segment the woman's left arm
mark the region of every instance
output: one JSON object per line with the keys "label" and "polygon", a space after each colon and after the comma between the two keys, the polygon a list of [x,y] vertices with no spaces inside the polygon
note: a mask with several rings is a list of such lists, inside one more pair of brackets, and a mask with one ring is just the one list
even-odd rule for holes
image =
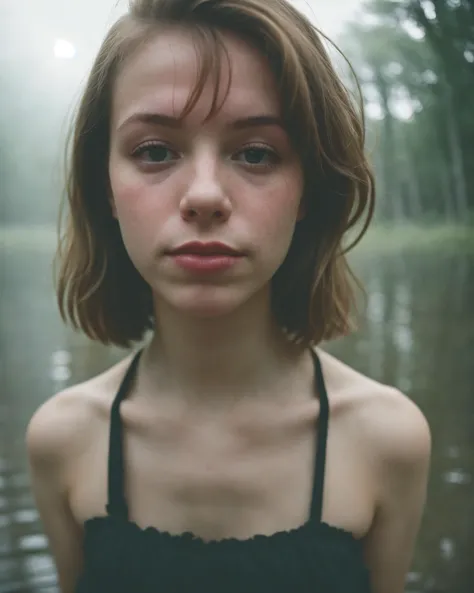
{"label": "woman's left arm", "polygon": [[373,593],[403,593],[405,589],[406,577],[409,572],[426,500],[431,451],[431,437],[428,423],[418,407],[401,393],[391,391],[387,398],[383,396],[366,417],[370,419],[371,429],[367,433],[370,437],[370,446],[374,447],[379,488],[379,498],[374,521],[365,542],[366,561],[371,574]]}

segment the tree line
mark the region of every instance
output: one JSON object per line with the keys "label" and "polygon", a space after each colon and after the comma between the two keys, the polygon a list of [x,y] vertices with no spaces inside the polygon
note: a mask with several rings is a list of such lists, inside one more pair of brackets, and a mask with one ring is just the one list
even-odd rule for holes
{"label": "tree line", "polygon": [[350,61],[359,79],[368,113],[368,150],[376,170],[378,185],[377,219],[384,221],[403,221],[468,223],[474,221],[474,0],[366,0],[360,20],[349,23],[338,44]]}

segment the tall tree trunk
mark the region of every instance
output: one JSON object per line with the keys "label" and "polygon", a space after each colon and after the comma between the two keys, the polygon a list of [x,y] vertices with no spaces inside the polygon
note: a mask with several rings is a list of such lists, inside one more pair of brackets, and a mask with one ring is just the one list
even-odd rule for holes
{"label": "tall tree trunk", "polygon": [[404,177],[406,181],[406,185],[408,190],[408,201],[406,214],[410,218],[421,219],[423,211],[418,173],[415,165],[416,161],[412,152],[407,135],[407,124],[399,123],[398,130],[398,143],[401,167],[400,170],[404,172]]}
{"label": "tall tree trunk", "polygon": [[389,101],[390,95],[390,89],[385,78],[380,70],[375,70],[375,79],[377,87],[379,93],[384,114],[383,155],[383,167],[386,193],[385,198],[386,212],[387,218],[391,219],[396,222],[400,222],[404,220],[404,214],[395,173],[395,143],[394,118],[391,112]]}
{"label": "tall tree trunk", "polygon": [[442,85],[444,90],[444,98],[446,109],[446,119],[447,133],[451,159],[451,172],[454,190],[453,195],[455,202],[457,216],[458,220],[462,220],[467,216],[468,210],[468,198],[465,171],[464,153],[463,153],[457,119],[454,112],[454,106],[452,89],[448,81],[443,81]]}

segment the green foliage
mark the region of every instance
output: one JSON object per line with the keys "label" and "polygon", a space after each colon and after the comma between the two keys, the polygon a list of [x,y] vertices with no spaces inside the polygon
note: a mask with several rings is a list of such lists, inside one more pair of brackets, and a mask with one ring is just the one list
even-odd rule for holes
{"label": "green foliage", "polygon": [[369,114],[376,108],[377,116],[368,120],[370,147],[378,177],[379,201],[377,213],[378,220],[447,220],[454,223],[470,221],[474,210],[474,40],[474,0],[368,0],[365,4],[362,18],[356,23],[349,23],[341,44],[361,81]]}

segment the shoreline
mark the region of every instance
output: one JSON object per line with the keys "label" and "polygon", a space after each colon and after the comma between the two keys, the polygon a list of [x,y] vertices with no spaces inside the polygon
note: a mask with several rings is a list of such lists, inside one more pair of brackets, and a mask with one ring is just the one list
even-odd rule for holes
{"label": "shoreline", "polygon": [[[359,244],[349,253],[356,255],[374,251],[378,253],[393,252],[409,249],[458,249],[474,251],[474,225],[451,225],[447,224],[431,225],[417,225],[413,224],[395,225],[375,225],[367,232]],[[19,249],[44,251],[54,253],[57,245],[57,228],[53,225],[10,225],[0,226],[0,248],[4,253],[10,251]]]}

